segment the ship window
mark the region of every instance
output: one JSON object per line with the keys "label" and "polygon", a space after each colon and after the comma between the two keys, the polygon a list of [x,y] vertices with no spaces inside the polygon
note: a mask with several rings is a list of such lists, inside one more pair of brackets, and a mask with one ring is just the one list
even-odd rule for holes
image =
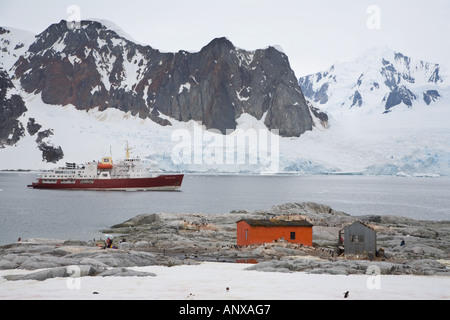
{"label": "ship window", "polygon": [[75,180],[61,180],[61,183],[64,184],[75,184]]}
{"label": "ship window", "polygon": [[44,180],[41,182],[45,183],[49,183],[56,184],[57,182],[57,180],[52,180],[54,179],[50,180]]}

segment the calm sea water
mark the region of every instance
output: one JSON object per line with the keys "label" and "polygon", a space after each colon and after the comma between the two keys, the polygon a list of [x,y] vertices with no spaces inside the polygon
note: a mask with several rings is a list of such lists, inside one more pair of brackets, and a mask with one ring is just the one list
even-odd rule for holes
{"label": "calm sea water", "polygon": [[38,177],[34,173],[10,173],[2,172],[0,176],[0,245],[15,242],[19,237],[23,239],[34,238],[70,239],[87,240],[103,236],[101,230],[129,219],[139,214],[160,212],[179,213],[226,213],[236,209],[254,210],[261,209],[270,211],[271,206],[291,202],[311,201],[325,204],[352,215],[376,214],[381,215],[399,215],[417,219],[438,220],[450,220],[450,177],[428,178],[377,176],[267,176],[245,175],[186,175],[180,191],[170,192],[147,192],[44,190],[31,189],[26,187]]}

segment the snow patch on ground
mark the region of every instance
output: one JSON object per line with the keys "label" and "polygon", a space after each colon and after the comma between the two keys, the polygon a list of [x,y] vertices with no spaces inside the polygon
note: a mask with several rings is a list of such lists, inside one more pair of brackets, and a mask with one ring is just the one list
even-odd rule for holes
{"label": "snow patch on ground", "polygon": [[180,85],[178,93],[180,94],[181,93],[185,90],[183,89],[186,89],[188,93],[190,90],[191,85],[188,81],[187,83],[185,83],[181,85]]}

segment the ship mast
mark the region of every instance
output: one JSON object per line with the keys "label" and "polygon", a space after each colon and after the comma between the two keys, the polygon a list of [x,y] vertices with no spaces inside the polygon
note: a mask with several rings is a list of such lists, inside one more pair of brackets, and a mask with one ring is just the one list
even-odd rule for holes
{"label": "ship mast", "polygon": [[132,148],[131,149],[128,145],[128,141],[127,140],[126,149],[126,159],[129,159],[130,157],[130,155]]}

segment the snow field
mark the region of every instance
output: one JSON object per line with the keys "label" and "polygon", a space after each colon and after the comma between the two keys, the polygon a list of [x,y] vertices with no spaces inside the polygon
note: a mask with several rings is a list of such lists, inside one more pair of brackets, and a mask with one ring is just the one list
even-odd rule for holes
{"label": "snow field", "polygon": [[205,262],[198,265],[186,265],[170,267],[156,266],[131,268],[136,270],[156,273],[156,277],[96,277],[68,278],[55,278],[42,281],[5,281],[1,275],[25,272],[21,270],[5,270],[0,273],[0,299],[41,299],[72,300],[85,299],[92,300],[118,299],[181,300],[302,300],[306,299],[321,300],[331,300],[344,299],[343,293],[349,290],[349,300],[378,300],[399,299],[403,300],[426,299],[436,299],[441,300],[450,299],[450,277],[383,275],[376,281],[368,275],[326,275],[320,274],[265,272],[243,270],[251,265],[243,264]]}

